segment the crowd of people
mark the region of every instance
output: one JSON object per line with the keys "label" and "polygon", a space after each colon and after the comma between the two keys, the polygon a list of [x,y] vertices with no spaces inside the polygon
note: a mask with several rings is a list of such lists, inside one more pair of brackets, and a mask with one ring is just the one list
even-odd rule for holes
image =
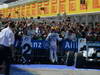
{"label": "crowd of people", "polygon": [[24,35],[26,35],[30,36],[35,40],[45,40],[47,36],[52,30],[52,29],[56,30],[56,31],[59,35],[59,36],[65,40],[67,39],[74,40],[78,38],[86,38],[88,40],[100,40],[99,35],[100,35],[99,24],[98,24],[94,27],[90,25],[88,25],[77,23],[76,22],[72,23],[70,17],[67,18],[59,21],[53,20],[51,22],[49,18],[49,20],[43,19],[42,22],[39,18],[38,20],[40,21],[35,21],[31,19],[29,19],[25,20],[27,19],[14,21],[8,20],[1,20],[0,23],[1,24],[4,26],[0,28],[3,29],[1,28],[6,27],[7,23],[11,21],[12,23],[13,21],[16,26],[15,34],[15,38],[18,39]]}
{"label": "crowd of people", "polygon": [[[100,41],[100,30],[99,26],[100,26],[99,24],[96,24],[95,27],[91,25],[81,24],[76,22],[72,22],[70,17],[68,17],[64,18],[59,20],[60,19],[55,20],[57,19],[44,18],[30,19],[13,20],[9,19],[0,19],[0,29],[1,33],[5,33],[3,31],[8,28],[10,31],[11,32],[13,31],[15,35],[13,36],[15,36],[15,40],[21,40],[21,39],[24,35],[29,36],[34,40],[48,40],[50,45],[50,56],[49,56],[52,63],[58,62],[57,47],[57,41],[60,40],[58,41],[65,40],[69,40],[74,41],[78,39],[79,38],[86,38],[88,42],[89,41]],[[11,30],[10,25],[11,24],[15,25],[14,30]],[[3,46],[6,50],[5,44],[1,44],[1,50]],[[9,32],[8,41],[11,42],[12,40],[9,41],[10,38],[12,38],[11,36],[9,39],[10,34]],[[1,40],[4,38],[6,38],[6,35],[2,37]],[[8,73],[10,72],[6,71],[7,74],[6,75],[8,75]],[[5,40],[2,42],[5,43]],[[6,33],[8,33],[7,30]],[[5,53],[4,50],[3,53]],[[7,70],[9,68],[8,66]],[[7,65],[9,65],[8,63]],[[14,38],[13,39],[14,41]]]}

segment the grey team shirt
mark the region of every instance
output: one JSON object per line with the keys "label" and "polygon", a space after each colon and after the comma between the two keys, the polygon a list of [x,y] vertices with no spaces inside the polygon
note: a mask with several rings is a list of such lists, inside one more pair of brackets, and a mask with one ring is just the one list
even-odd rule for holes
{"label": "grey team shirt", "polygon": [[46,39],[47,40],[50,42],[50,46],[57,46],[57,39],[59,41],[63,39],[61,38],[60,38],[58,33],[49,33]]}

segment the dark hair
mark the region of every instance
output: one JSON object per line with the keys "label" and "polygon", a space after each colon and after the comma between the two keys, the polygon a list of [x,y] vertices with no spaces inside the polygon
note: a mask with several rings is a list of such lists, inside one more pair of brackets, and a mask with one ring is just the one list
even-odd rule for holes
{"label": "dark hair", "polygon": [[40,19],[42,17],[38,16],[37,19]]}
{"label": "dark hair", "polygon": [[15,28],[15,26],[14,22],[10,22],[9,25],[9,27],[14,28]]}

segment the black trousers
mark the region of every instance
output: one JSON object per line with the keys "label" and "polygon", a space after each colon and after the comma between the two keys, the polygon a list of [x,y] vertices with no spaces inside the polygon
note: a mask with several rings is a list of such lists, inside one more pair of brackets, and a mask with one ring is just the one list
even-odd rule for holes
{"label": "black trousers", "polygon": [[5,75],[11,75],[9,74],[10,70],[10,62],[11,52],[9,47],[7,47],[0,45],[0,66],[4,61],[5,65]]}

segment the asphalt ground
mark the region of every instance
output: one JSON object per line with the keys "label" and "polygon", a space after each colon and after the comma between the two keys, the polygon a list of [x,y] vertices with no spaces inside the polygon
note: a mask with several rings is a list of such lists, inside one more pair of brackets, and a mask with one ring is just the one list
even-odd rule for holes
{"label": "asphalt ground", "polygon": [[78,69],[74,67],[70,67],[65,65],[45,65],[36,64],[32,65],[12,65],[10,71],[10,75],[100,75],[100,69],[88,69],[86,68],[87,69],[80,68],[82,69]]}

